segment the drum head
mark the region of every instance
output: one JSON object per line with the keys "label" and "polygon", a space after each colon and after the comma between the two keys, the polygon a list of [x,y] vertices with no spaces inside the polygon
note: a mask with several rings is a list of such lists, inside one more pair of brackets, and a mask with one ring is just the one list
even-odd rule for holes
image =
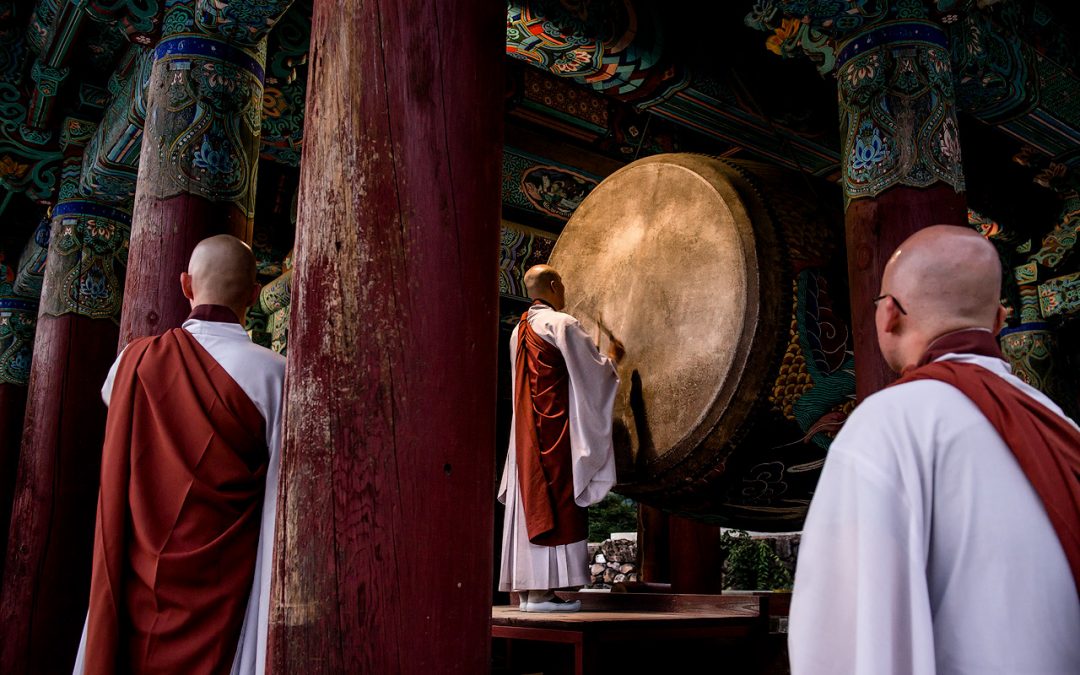
{"label": "drum head", "polygon": [[[626,166],[603,181],[577,209],[555,245],[550,262],[560,272],[566,286],[567,308],[606,352],[610,333],[624,343],[627,353],[619,368],[621,383],[615,409],[615,437],[621,484],[656,474],[680,463],[711,435],[733,435],[761,393],[767,357],[755,359],[755,339],[769,313],[762,311],[762,288],[780,283],[776,253],[764,246],[760,223],[769,226],[768,216],[747,197],[748,187],[737,171],[722,160],[698,155],[676,154],[651,157]],[[775,241],[775,232],[763,239]]]}

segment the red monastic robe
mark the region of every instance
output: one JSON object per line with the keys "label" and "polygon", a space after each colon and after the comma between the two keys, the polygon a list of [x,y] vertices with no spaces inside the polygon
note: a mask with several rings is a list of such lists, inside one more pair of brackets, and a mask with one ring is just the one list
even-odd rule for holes
{"label": "red monastic robe", "polygon": [[85,675],[121,673],[229,673],[234,657],[253,578],[268,457],[263,418],[251,400],[200,344],[182,328],[157,337],[131,342],[118,365],[109,409],[103,453],[87,632]]}
{"label": "red monastic robe", "polygon": [[519,324],[516,356],[515,428],[516,462],[522,501],[530,543],[549,547],[583,541],[588,535],[587,509],[575,504],[569,420],[569,376],[563,357],[557,348],[537,335],[528,322],[526,311]]}
{"label": "red monastic robe", "polygon": [[921,379],[935,379],[956,387],[976,405],[1011,450],[1021,468],[1042,501],[1068,560],[1080,595],[1080,432],[1068,422],[995,374],[975,364],[933,360],[948,353],[969,353],[1003,358],[994,337],[986,331],[965,330],[943,336],[934,342],[915,368],[906,371],[895,384]]}

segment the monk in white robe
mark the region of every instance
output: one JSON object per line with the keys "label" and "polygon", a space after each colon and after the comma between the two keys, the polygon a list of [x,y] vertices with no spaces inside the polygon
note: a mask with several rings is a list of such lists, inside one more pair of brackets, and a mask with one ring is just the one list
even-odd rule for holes
{"label": "monk in white robe", "polygon": [[1076,575],[1080,561],[1075,463],[1080,449],[1080,431],[1051,400],[1013,375],[998,351],[995,337],[1006,316],[999,304],[1001,268],[994,246],[968,228],[935,226],[916,233],[899,247],[887,264],[876,304],[876,324],[881,351],[892,369],[906,374],[900,382],[867,398],[856,409],[832,445],[807,517],[797,564],[789,629],[789,649],[793,675],[1063,675],[1080,673],[1080,605]]}
{"label": "monk in white robe", "polygon": [[544,264],[526,271],[525,285],[534,302],[510,338],[515,408],[509,447],[498,498],[505,506],[500,590],[519,592],[523,597],[520,607],[526,611],[577,611],[581,603],[561,601],[552,591],[583,586],[588,582],[587,559],[587,507],[605,498],[616,479],[611,433],[614,398],[619,382],[615,364],[623,354],[622,344],[612,337],[608,356],[603,356],[575,318],[560,311],[565,305],[565,289],[557,272]]}
{"label": "monk in white robe", "polygon": [[[103,586],[105,568],[118,566],[115,560],[98,568],[99,551],[95,551],[95,586],[103,590],[91,593],[91,609],[73,672],[77,673],[153,670],[264,673],[269,609],[269,592],[278,476],[285,358],[252,342],[241,324],[247,309],[258,297],[253,254],[243,242],[227,234],[202,241],[194,250],[186,273],[181,276],[181,289],[192,305],[192,312],[181,328],[204,352],[200,357],[210,368],[221,367],[214,386],[239,389],[231,394],[234,404],[249,405],[261,455],[257,471],[251,474],[250,505],[245,507],[245,517],[251,520],[248,542],[227,552],[234,565],[235,589],[213,588],[190,579],[208,571],[178,567],[171,590],[165,590],[171,581],[159,577],[152,588],[133,587],[131,580],[141,577],[121,555],[118,565],[128,571],[113,572],[127,589],[119,594]],[[194,551],[177,552],[177,541],[186,536],[189,541],[210,537],[217,543],[229,537],[224,533],[190,534],[200,523],[177,521],[172,533],[157,533],[167,539],[169,552],[160,559],[191,557],[197,567]],[[195,513],[206,500],[200,468],[190,467],[193,478],[182,472],[179,497],[185,504],[180,513]],[[113,365],[101,393],[107,406],[117,401],[113,389],[119,371],[124,379],[131,380],[131,345]],[[199,615],[188,614],[193,609],[181,607],[185,596],[192,598],[205,594],[215,598]],[[137,503],[137,484],[128,496],[102,495],[122,507],[130,499],[135,510],[149,506]],[[139,595],[156,596],[157,615],[130,603]],[[232,488],[220,506],[227,510],[238,506],[238,493]],[[105,618],[111,634],[103,638],[101,602],[114,605]],[[124,636],[129,624],[152,627]],[[128,655],[135,639],[145,657]],[[220,618],[220,606],[234,606],[227,619]],[[192,427],[200,421],[189,416],[178,423]],[[143,365],[154,356],[152,347],[141,357]],[[233,530],[242,527],[225,521],[217,525]],[[193,487],[185,498],[183,485],[190,481]],[[121,547],[138,546],[138,542],[120,541]],[[146,616],[133,619],[130,612],[140,612]],[[128,423],[136,426],[142,422],[134,418]],[[218,614],[209,621],[207,611]]]}

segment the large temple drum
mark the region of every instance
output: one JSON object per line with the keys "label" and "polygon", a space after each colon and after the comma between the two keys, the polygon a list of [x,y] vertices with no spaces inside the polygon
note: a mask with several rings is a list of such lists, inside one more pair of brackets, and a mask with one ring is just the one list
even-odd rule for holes
{"label": "large temple drum", "polygon": [[609,176],[580,204],[561,234],[550,258],[566,284],[569,311],[605,350],[611,335],[625,343],[626,356],[619,367],[621,383],[615,406],[614,431],[620,493],[668,511],[714,523],[770,532],[800,528],[829,444],[854,402],[853,362],[846,316],[841,214],[828,205],[840,202],[833,186],[766,165],[687,154],[667,154],[636,161]]}

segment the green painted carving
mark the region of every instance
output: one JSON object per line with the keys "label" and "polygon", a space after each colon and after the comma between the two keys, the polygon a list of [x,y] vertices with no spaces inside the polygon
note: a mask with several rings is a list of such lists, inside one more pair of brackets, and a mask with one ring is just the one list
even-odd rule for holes
{"label": "green painted carving", "polygon": [[1043,392],[1061,406],[1068,413],[1074,413],[1075,399],[1072,391],[1073,387],[1059,365],[1060,361],[1057,357],[1058,347],[1056,335],[1042,324],[1031,326],[1023,324],[1016,329],[1004,331],[999,340],[1003,353],[1012,366],[1013,373],[1023,381]]}
{"label": "green painted carving", "polygon": [[842,169],[845,194],[848,199],[873,197],[897,185],[925,187],[941,181],[963,192],[964,183],[953,95],[953,84],[948,52],[940,43],[945,40],[941,31],[933,24],[919,22],[890,25],[852,39],[841,56],[852,53],[838,68],[842,148]]}
{"label": "green painted carving", "polygon": [[[254,194],[261,126],[262,97],[261,68],[257,70],[249,63],[190,53],[163,53],[160,44],[151,80],[165,83],[161,89],[152,84],[150,106],[160,112],[147,121],[147,134],[158,140],[159,161],[150,162],[144,176],[160,199],[188,192],[216,202],[232,202],[251,218],[254,214]],[[209,38],[184,38],[185,45],[216,45],[217,53],[228,54],[235,51],[225,41]]]}
{"label": "green painted carving", "polygon": [[[35,331],[37,314],[37,304],[15,296],[6,295],[0,281],[0,383],[24,386],[28,384],[29,380],[33,341]],[[0,261],[0,275],[11,271]]]}
{"label": "green painted carving", "polygon": [[263,92],[261,154],[263,158],[291,166],[299,166],[303,136],[305,98],[307,83],[307,54],[310,38],[311,0],[302,0],[293,4],[269,35],[265,87]]}
{"label": "green painted carving", "polygon": [[267,328],[267,322],[268,318],[256,303],[256,305],[248,309],[245,324],[245,329],[254,343],[267,348],[271,348],[271,336]]}
{"label": "green painted carving", "polygon": [[75,157],[65,165],[61,197],[53,209],[46,276],[41,301],[41,313],[53,316],[74,314],[94,319],[107,319],[119,324],[131,220],[131,210],[77,197],[77,189],[80,171],[80,158]]}
{"label": "green painted carving", "polygon": [[26,109],[21,100],[17,89],[6,82],[0,82],[0,185],[12,192],[24,192],[32,200],[48,200],[55,190],[62,154],[58,150],[33,146],[24,141],[20,132],[20,125],[12,120],[24,119]]}
{"label": "green painted carving", "polygon": [[160,26],[164,0],[91,0],[86,3],[85,10],[92,19],[99,22],[114,23],[132,42],[145,46],[151,44]]}
{"label": "green painted carving", "polygon": [[287,258],[285,265],[287,269],[283,274],[265,286],[261,292],[257,305],[259,313],[266,318],[266,330],[269,336],[269,347],[278,353],[285,354],[287,350],[287,340],[291,301],[291,283],[292,279],[291,258]]}
{"label": "green painted carving", "polygon": [[746,26],[771,34],[764,43],[767,50],[784,58],[807,57],[816,64],[820,73],[830,73],[837,64],[837,56],[847,40],[887,21],[925,20],[931,17],[929,3],[919,0],[757,0],[743,20]]}
{"label": "green painted carving", "polygon": [[291,302],[291,292],[292,270],[290,269],[262,288],[259,298],[259,305],[268,316],[292,303]]}
{"label": "green painted carving", "polygon": [[51,226],[51,217],[47,214],[40,222],[20,257],[18,271],[13,286],[14,293],[24,297],[32,298],[36,301],[40,298],[45,271]]}
{"label": "green painted carving", "polygon": [[146,87],[149,82],[153,61],[153,51],[133,44],[126,60],[126,73],[119,78],[118,94],[113,97],[95,134],[86,147],[79,189],[81,195],[112,203],[129,204],[135,193],[146,106]]}
{"label": "green painted carving", "polygon": [[511,0],[507,2],[506,54],[559,76],[572,78],[579,83],[644,107],[663,99],[687,84],[689,75],[663,58],[663,37],[658,30],[659,22],[641,9],[648,6],[626,0],[597,0],[571,3],[554,0]]}
{"label": "green painted carving", "polygon": [[41,61],[35,61],[31,69],[31,77],[36,84],[41,95],[50,97],[55,96],[63,82],[70,73],[70,68],[54,68],[42,63]]}
{"label": "green painted carving", "polygon": [[41,313],[55,316],[75,314],[95,319],[109,319],[119,324],[130,227],[130,213],[114,209],[105,212],[96,208],[97,204],[80,200],[72,200],[59,203],[54,216],[49,255],[47,279],[41,302]]}
{"label": "green painted carving", "polygon": [[0,186],[11,192],[25,192],[30,199],[43,200],[50,198],[55,187],[61,155],[57,149],[34,143],[35,133],[29,133],[30,139],[24,136],[22,121],[26,119],[27,107],[21,91],[21,83],[27,56],[27,46],[22,30],[10,24],[0,24]]}
{"label": "green painted carving", "polygon": [[200,196],[210,201],[233,203],[250,218],[254,216],[254,198],[262,122],[264,66],[266,58],[266,34],[288,8],[291,1],[207,2],[200,0],[170,4],[164,20],[165,37],[156,46],[147,106],[156,112],[148,117],[146,131],[159,155],[147,164],[142,178],[158,200],[185,193]]}
{"label": "green painted carving", "polygon": [[270,348],[282,355],[287,354],[288,336],[288,332],[291,309],[291,304],[270,315],[268,322],[268,327],[271,337],[271,341]]}
{"label": "green painted carving", "polygon": [[1035,324],[1043,321],[1039,303],[1038,290],[1035,285],[1028,283],[1019,283],[1020,315],[1020,324]]}
{"label": "green painted carving", "polygon": [[234,44],[254,46],[260,42],[290,6],[293,0],[196,0],[196,24],[203,33],[221,35]]}
{"label": "green painted carving", "polygon": [[504,296],[527,300],[528,295],[524,287],[523,276],[529,267],[538,264],[546,263],[555,244],[557,236],[504,220],[501,230],[499,261],[499,292]]}
{"label": "green painted carving", "polygon": [[94,134],[98,125],[87,120],[72,117],[68,117],[64,121],[61,132],[61,136],[60,143],[62,148],[67,148],[73,146],[81,148],[87,144]]}
{"label": "green painted carving", "polygon": [[26,34],[29,47],[36,53],[42,53],[49,41],[52,28],[60,7],[60,0],[38,0],[28,25]]}
{"label": "green painted carving", "polygon": [[44,263],[44,255],[39,242],[41,226],[25,248],[16,268],[14,260],[6,260],[0,253],[0,383],[25,386],[29,379],[33,340],[37,316],[40,291],[40,270]]}
{"label": "green painted carving", "polygon": [[745,18],[744,23],[751,28],[772,33],[765,43],[767,50],[784,58],[808,57],[823,75],[833,71],[836,61],[836,40],[829,35],[798,19],[783,16],[777,2],[758,2]]}
{"label": "green painted carving", "polygon": [[797,423],[805,436],[803,441],[827,449],[854,405],[854,359],[848,327],[834,312],[826,278],[819,269],[810,268],[802,270],[792,282],[790,337],[775,381],[768,397],[774,411]]}
{"label": "green painted carving", "polygon": [[988,12],[969,12],[948,27],[952,47],[951,51],[957,79],[957,102],[963,109],[971,111],[978,118],[993,125],[1020,109],[1027,109],[1034,105],[1038,83],[1029,82],[1032,76],[1029,64],[1032,57],[1031,48],[999,28],[992,20]]}
{"label": "green painted carving", "polygon": [[1043,238],[1041,248],[1030,257],[1030,261],[1038,264],[1040,269],[1044,268],[1052,270],[1058,267],[1063,260],[1070,255],[1076,244],[1080,229],[1080,195],[1074,192],[1066,196],[1065,201],[1058,224]]}
{"label": "green painted carving", "polygon": [[84,83],[79,85],[78,96],[78,104],[80,108],[84,108],[98,110],[103,110],[110,100],[110,93],[107,89]]}
{"label": "green painted carving", "polygon": [[1051,279],[1038,286],[1039,305],[1042,316],[1049,318],[1058,318],[1080,314],[1080,272]]}
{"label": "green painted carving", "polygon": [[1034,263],[1028,263],[1014,267],[1014,277],[1018,284],[1029,284],[1036,281],[1038,277],[1037,268]]}

